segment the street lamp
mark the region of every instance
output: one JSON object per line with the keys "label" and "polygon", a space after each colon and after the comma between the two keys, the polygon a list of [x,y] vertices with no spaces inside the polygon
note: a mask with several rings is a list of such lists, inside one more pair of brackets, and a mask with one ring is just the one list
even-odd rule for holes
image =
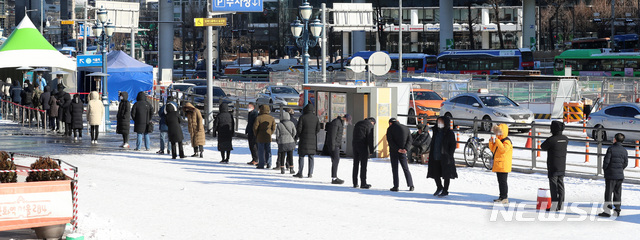
{"label": "street lamp", "polygon": [[[291,25],[291,29],[292,33],[295,38],[297,46],[303,49],[304,75],[304,84],[308,84],[308,79],[309,65],[308,63],[309,59],[308,48],[314,46],[318,43],[318,39],[322,34],[322,25],[319,19],[316,19],[310,22],[310,18],[312,14],[312,8],[306,0],[299,8],[300,14],[302,21],[296,19]],[[308,92],[305,88],[303,98],[304,96],[304,106],[308,105]]]}
{"label": "street lamp", "polygon": [[111,21],[107,19],[107,11],[102,5],[97,14],[97,19],[96,24],[92,28],[93,32],[96,37],[96,41],[100,48],[102,55],[102,73],[106,74],[102,76],[102,100],[105,107],[105,133],[108,129],[109,121],[109,107],[107,81],[107,75],[106,77],[107,69],[107,48],[115,30],[115,25],[111,23]]}

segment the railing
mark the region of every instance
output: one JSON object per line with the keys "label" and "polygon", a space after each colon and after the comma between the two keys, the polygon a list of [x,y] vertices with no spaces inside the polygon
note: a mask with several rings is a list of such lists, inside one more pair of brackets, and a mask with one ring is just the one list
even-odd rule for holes
{"label": "railing", "polygon": [[[531,148],[517,146],[513,146],[514,150],[523,150],[531,152],[531,162],[529,168],[532,170],[538,168],[538,161],[540,149],[538,141],[546,139],[546,136],[541,136],[538,134],[549,128],[549,125],[536,123],[534,122],[528,123],[517,123],[518,126],[523,126],[530,129],[530,135],[527,133],[514,134],[510,133],[509,138],[526,138],[531,140]],[[594,176],[599,176],[603,174],[602,169],[603,158],[605,154],[606,150],[603,146],[603,142],[601,137],[594,139],[588,137],[583,139],[573,137],[569,137],[569,144],[573,142],[584,143],[587,147],[589,143],[594,143],[597,149],[595,153],[587,151],[586,152],[578,151],[567,151],[567,154],[571,154],[584,155],[587,162],[589,156],[595,156],[597,159],[597,168]],[[595,136],[600,136],[605,132],[622,132],[639,134],[640,130],[628,129],[602,128],[598,128],[582,126],[575,126],[567,125],[565,128],[565,134],[567,130],[575,130],[584,133],[588,131],[595,133]],[[516,123],[491,120],[468,119],[462,118],[452,118],[453,123],[460,120],[473,122],[473,126],[469,126],[473,137],[477,137],[480,132],[479,129],[480,124],[484,123],[499,124],[504,123],[509,125]],[[636,155],[630,155],[628,159],[635,159],[635,167],[640,167],[640,158]],[[638,149],[638,141],[631,143],[626,143],[623,145],[634,146]],[[469,130],[465,131],[461,131],[458,129],[452,129],[458,133],[469,133]],[[466,144],[466,141],[458,141],[458,143]],[[398,115],[401,116],[408,116],[406,115]],[[544,133],[549,133],[545,131]]]}
{"label": "railing", "polygon": [[45,132],[47,129],[48,121],[48,117],[45,110],[30,107],[17,104],[10,101],[5,100],[1,100],[1,111],[3,119],[9,119],[15,122],[19,122],[23,126],[42,128]]}

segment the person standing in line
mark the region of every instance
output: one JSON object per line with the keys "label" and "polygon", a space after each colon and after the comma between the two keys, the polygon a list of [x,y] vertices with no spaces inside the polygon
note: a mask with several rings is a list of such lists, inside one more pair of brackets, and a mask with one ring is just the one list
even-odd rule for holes
{"label": "person standing in line", "polygon": [[389,145],[390,157],[392,169],[394,187],[389,190],[397,193],[399,185],[398,164],[400,164],[403,170],[407,183],[409,187],[409,191],[413,191],[414,187],[411,174],[407,162],[407,154],[412,144],[411,134],[407,126],[401,124],[394,118],[389,119],[389,127],[387,130],[387,141]]}
{"label": "person standing in line", "polygon": [[77,94],[73,96],[73,99],[70,108],[71,119],[70,123],[72,131],[73,131],[74,141],[81,140],[82,138],[82,132],[84,121],[83,123],[84,104],[82,100],[80,99],[78,94]]}
{"label": "person standing in line", "polygon": [[327,144],[329,145],[328,147],[330,154],[332,163],[331,174],[332,179],[331,184],[343,184],[344,180],[338,178],[337,174],[340,158],[340,151],[342,143],[343,137],[344,126],[348,124],[351,120],[351,117],[348,113],[343,116],[339,116],[332,120],[328,128],[326,137],[328,140]]}
{"label": "person standing in line", "polygon": [[[276,138],[278,146],[278,165],[280,166],[281,174],[285,174],[285,171],[288,165],[290,173],[295,173],[293,169],[293,152],[296,146],[295,139],[297,133],[296,131],[296,127],[290,119],[289,113],[283,112],[281,121],[277,124],[276,131]],[[285,161],[285,156],[286,158],[286,164]]]}
{"label": "person standing in line", "polygon": [[203,119],[200,110],[196,108],[189,102],[185,102],[183,109],[186,115],[188,123],[188,129],[190,134],[192,147],[194,148],[194,154],[190,157],[198,157],[203,158],[204,144],[206,143],[205,136],[205,131],[203,123]]}
{"label": "person standing in line", "polygon": [[125,148],[129,148],[129,144],[128,144],[130,128],[131,114],[130,116],[131,107],[128,98],[128,92],[119,92],[119,97],[120,103],[119,103],[117,115],[116,114],[117,121],[116,134],[122,134],[123,142],[119,147]]}
{"label": "person standing in line", "polygon": [[356,123],[354,126],[352,142],[353,154],[353,168],[352,173],[353,187],[358,188],[358,173],[360,167],[360,188],[364,189],[368,189],[372,186],[367,183],[367,167],[369,155],[373,153],[375,149],[374,144],[374,127],[376,123],[375,118],[367,118]]}
{"label": "person standing in line", "polygon": [[71,95],[64,90],[65,88],[63,84],[58,84],[58,95],[57,100],[59,101],[58,104],[60,106],[59,111],[60,125],[64,125],[64,136],[71,137],[72,130],[71,125],[71,116],[70,111],[72,99],[71,101]]}
{"label": "person standing in line", "polygon": [[51,91],[50,86],[46,86],[43,93],[41,94],[39,99],[41,108],[45,111],[41,114],[42,124],[43,129],[47,124],[45,116],[49,117],[50,116],[51,108],[50,102],[51,98]]}
{"label": "person standing in line", "polygon": [[131,117],[134,121],[134,130],[137,134],[137,138],[135,151],[139,151],[142,146],[143,138],[146,151],[150,151],[150,140],[149,135],[150,131],[149,127],[153,114],[153,108],[147,100],[146,95],[144,91],[140,91],[137,95],[136,102],[131,109]]}
{"label": "person standing in line", "polygon": [[32,104],[33,96],[33,92],[34,90],[32,85],[28,82],[28,81],[24,83],[24,88],[22,92],[21,93],[21,101],[22,99],[21,105],[28,107],[33,107],[33,102]]}
{"label": "person standing in line", "polygon": [[168,137],[171,144],[171,149],[172,159],[176,159],[177,155],[176,148],[177,144],[180,158],[185,158],[182,142],[184,138],[183,133],[181,126],[182,119],[180,115],[178,106],[173,97],[169,96],[167,99],[167,104],[165,105],[164,112],[166,117],[166,121],[168,129]]}
{"label": "person standing in line", "polygon": [[565,127],[564,123],[559,121],[553,121],[550,126],[552,135],[543,142],[540,147],[542,151],[547,151],[547,165],[549,182],[552,202],[552,205],[547,207],[546,211],[561,211],[565,196],[564,182],[563,179],[565,174],[568,137],[562,134]]}
{"label": "person standing in line", "polygon": [[320,130],[320,123],[318,118],[315,113],[315,106],[309,102],[303,109],[303,115],[300,117],[296,126],[297,136],[298,141],[299,169],[297,174],[293,175],[293,177],[303,178],[304,158],[307,155],[309,164],[308,177],[311,178],[313,173],[314,165],[314,156],[317,151],[317,135]]}
{"label": "person standing in line", "polygon": [[53,80],[48,81],[46,85],[49,86],[53,86],[55,88],[58,84],[63,82],[63,76],[62,74],[58,74],[57,73],[56,78],[52,79]]}
{"label": "person standing in line", "polygon": [[294,117],[295,115],[295,111],[291,108],[287,108],[286,111],[288,114],[289,112],[290,120],[294,125],[295,126],[297,126],[298,120]]}
{"label": "person standing in line", "polygon": [[512,166],[512,158],[513,146],[511,141],[508,137],[509,127],[505,124],[500,124],[493,127],[491,131],[495,134],[496,138],[492,137],[489,141],[489,147],[494,155],[494,159],[492,171],[496,173],[498,181],[500,194],[498,199],[493,200],[497,203],[508,204],[508,173],[511,172]]}
{"label": "person standing in line", "polygon": [[45,86],[47,86],[47,82],[45,78],[42,76],[42,72],[37,72],[37,76],[36,79],[33,80],[33,85],[38,87],[39,89],[40,87],[40,91],[43,91]]}
{"label": "person standing in line", "polygon": [[168,134],[169,128],[166,121],[166,108],[168,103],[166,103],[161,107],[160,107],[158,111],[159,119],[160,142],[160,150],[155,153],[160,154],[164,154],[165,147],[166,145],[167,150],[167,154],[170,154],[171,152],[170,142],[168,140]]}
{"label": "person standing in line", "polygon": [[215,118],[213,125],[213,131],[214,137],[217,137],[217,147],[220,152],[222,160],[221,159],[220,163],[229,163],[230,153],[233,149],[232,140],[235,134],[235,124],[234,119],[228,108],[228,104],[223,102],[220,105],[218,114]]}
{"label": "person standing in line", "polygon": [[249,147],[251,153],[252,161],[251,161],[246,164],[253,165],[257,165],[258,161],[258,153],[256,139],[255,135],[253,131],[253,124],[255,123],[255,119],[257,118],[259,114],[257,110],[255,108],[255,104],[253,103],[249,103],[247,107],[248,115],[248,119],[247,124],[245,130],[245,134],[247,135]]}
{"label": "person standing in line", "polygon": [[91,142],[93,144],[97,144],[98,137],[99,131],[99,126],[102,122],[104,118],[105,112],[104,106],[97,91],[92,91],[89,95],[89,100],[87,108],[87,120],[89,124],[90,128]]}
{"label": "person standing in line", "polygon": [[[454,179],[457,178],[457,173],[455,165],[454,153],[456,148],[456,140],[454,132],[450,128],[450,119],[447,116],[439,117],[436,122],[436,127],[433,131],[433,137],[431,142],[427,178],[434,178],[437,188],[434,196],[446,197],[449,194],[448,189],[449,189],[450,179]],[[444,186],[442,183],[442,179],[444,179]]]}
{"label": "person standing in line", "polygon": [[5,83],[2,86],[2,91],[3,99],[9,101],[11,101],[11,91],[10,91],[12,86],[12,82],[11,78],[7,78]]}
{"label": "person standing in line", "polygon": [[49,100],[50,109],[49,114],[49,122],[50,130],[53,132],[58,131],[58,117],[59,107],[57,102],[56,94],[52,92],[52,93]]}
{"label": "person standing in line", "polygon": [[258,157],[259,161],[258,164],[257,169],[265,169],[265,163],[267,169],[271,169],[271,156],[272,156],[270,143],[271,144],[272,137],[271,137],[275,130],[276,125],[275,120],[270,114],[270,109],[268,105],[261,105],[259,108],[259,115],[256,119],[253,126],[253,130],[256,136],[256,140],[258,148]]}
{"label": "person standing in line", "polygon": [[601,217],[610,217],[614,205],[615,216],[620,216],[621,210],[621,198],[622,184],[624,180],[624,170],[628,165],[628,152],[622,145],[625,139],[625,135],[621,133],[617,133],[614,137],[613,145],[607,149],[603,163],[602,168],[604,172],[605,184],[605,201],[603,207],[604,211],[597,215]]}

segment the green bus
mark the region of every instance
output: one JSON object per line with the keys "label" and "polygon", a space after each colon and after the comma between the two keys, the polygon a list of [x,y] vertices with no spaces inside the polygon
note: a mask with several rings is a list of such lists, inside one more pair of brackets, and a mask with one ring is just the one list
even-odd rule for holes
{"label": "green bus", "polygon": [[554,75],[565,75],[565,66],[571,66],[572,76],[629,76],[640,77],[640,53],[636,52],[618,52],[614,53],[597,49],[570,49],[555,57],[554,66]]}

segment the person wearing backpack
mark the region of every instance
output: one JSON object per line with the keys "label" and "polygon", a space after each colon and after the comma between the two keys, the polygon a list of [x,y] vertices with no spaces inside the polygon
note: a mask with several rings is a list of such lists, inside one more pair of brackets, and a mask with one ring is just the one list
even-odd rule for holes
{"label": "person wearing backpack", "polygon": [[508,204],[508,186],[507,182],[508,174],[512,169],[512,162],[513,146],[511,141],[508,137],[509,127],[505,124],[500,124],[493,127],[491,131],[495,134],[496,138],[492,136],[489,142],[489,147],[494,155],[494,161],[492,171],[496,173],[498,181],[500,194],[498,199],[493,200],[497,203]]}

